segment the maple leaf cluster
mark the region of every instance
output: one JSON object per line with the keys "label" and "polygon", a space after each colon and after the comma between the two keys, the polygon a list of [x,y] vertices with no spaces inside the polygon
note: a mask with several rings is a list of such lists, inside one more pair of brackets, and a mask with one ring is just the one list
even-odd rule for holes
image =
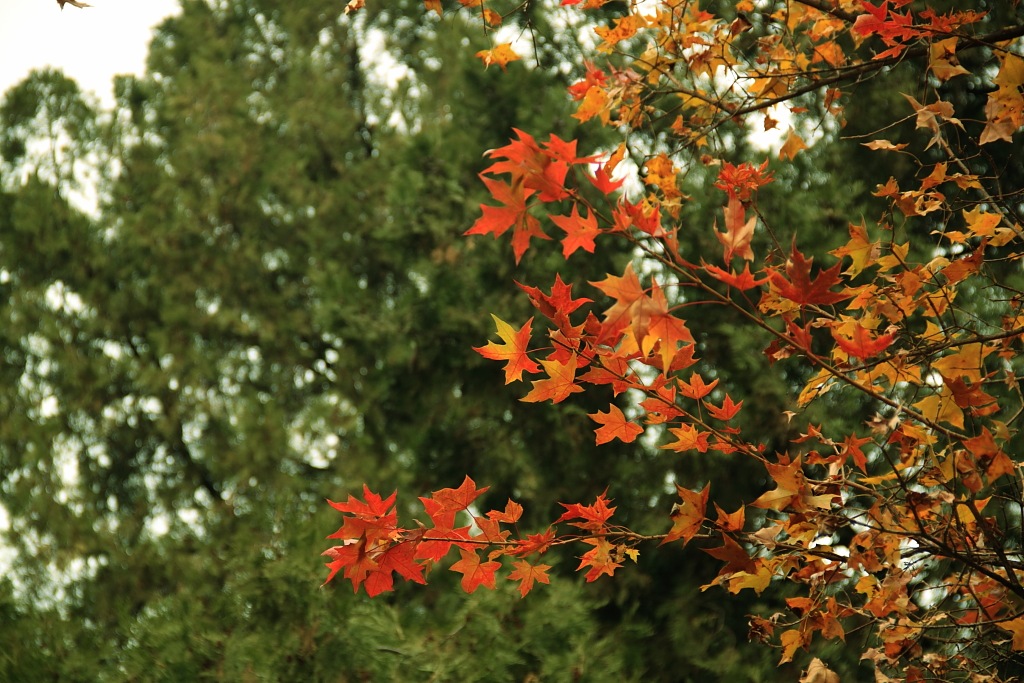
{"label": "maple leaf cluster", "polygon": [[[466,235],[510,236],[515,262],[556,234],[565,260],[617,239],[628,244],[637,258],[597,281],[518,285],[537,312],[520,326],[492,314],[498,339],[475,349],[482,357],[503,363],[505,384],[529,382],[521,401],[560,403],[581,392],[607,396],[608,408],[592,414],[596,443],[647,441],[674,455],[745,457],[765,472],[768,487],[732,512],[720,508],[709,485],[695,491],[677,485],[678,499],[659,533],[647,534],[611,524],[613,509],[603,493],[590,505],[564,503],[565,513],[540,534],[518,534],[516,505],[477,516],[469,508],[482,491],[471,481],[422,499],[432,526],[401,528],[394,515],[394,495],[331,504],[346,516],[327,567],[373,595],[391,588],[394,574],[416,583],[455,546],[466,591],[491,586],[508,562],[523,595],[549,579],[548,566],[528,562],[554,545],[574,544],[587,581],[611,575],[646,542],[695,544],[722,564],[710,587],[759,593],[782,581],[798,587],[785,614],[751,615],[751,635],[777,647],[783,664],[824,640],[843,640],[852,626],[870,634],[862,657],[874,665],[876,681],[1000,680],[997,663],[1009,653],[1024,651],[1024,567],[1020,559],[1021,460],[1012,453],[1024,404],[1018,373],[1024,336],[1024,294],[1006,282],[1007,268],[1020,268],[1024,231],[1018,221],[1020,188],[1005,187],[986,150],[998,143],[1017,143],[1024,123],[1024,26],[1003,26],[983,35],[984,10],[959,7],[944,12],[907,0],[800,0],[763,6],[740,0],[719,16],[693,1],[640,3],[596,31],[568,97],[577,104],[575,116],[656,141],[647,148],[627,138],[614,151],[580,156],[576,140],[538,140],[520,130],[506,146],[486,153],[494,162],[479,176],[492,198]],[[845,98],[856,97],[856,85],[908,62],[928,76],[893,119],[911,121],[927,142],[865,141],[883,170],[887,154],[910,155],[921,172],[909,179],[878,178],[878,216],[849,222],[847,242],[827,253],[777,236],[779,231],[757,206],[757,193],[778,175],[770,164],[732,160],[717,134],[724,125],[770,131],[781,107],[794,122],[783,136],[774,168],[790,163],[809,146],[799,121],[817,117],[843,127]],[[723,307],[770,339],[763,353],[774,367],[796,366],[807,379],[781,410],[797,435],[777,454],[741,428],[744,400],[700,359],[692,328],[701,306]],[[722,246],[693,258],[680,238],[683,177],[696,163],[718,171],[703,200],[718,208],[702,228]],[[806,422],[802,411],[847,393],[872,406],[854,432]],[[969,76],[985,94],[984,121],[967,121],[943,95],[943,83]],[[504,67],[514,58],[500,45],[480,58]],[[835,680],[820,659],[813,659],[814,680]],[[604,2],[562,3],[584,13]]]}
{"label": "maple leaf cluster", "polygon": [[551,566],[536,560],[554,545],[563,543],[555,534],[560,523],[586,531],[587,536],[581,542],[594,547],[582,556],[578,569],[587,569],[585,580],[591,582],[603,575],[612,576],[626,556],[636,561],[639,552],[634,548],[637,539],[609,522],[615,510],[603,493],[591,505],[563,504],[566,511],[545,532],[520,536],[512,534],[524,510],[521,505],[510,499],[502,510],[491,510],[479,515],[473,512],[474,502],[489,489],[479,488],[468,475],[458,488],[444,488],[420,499],[430,524],[419,523],[415,528],[399,527],[396,509],[397,491],[385,499],[364,485],[362,500],[351,495],[346,502],[327,501],[345,517],[342,526],[327,538],[342,542],[322,553],[330,558],[327,584],[340,572],[357,593],[361,586],[370,597],[393,590],[395,574],[404,580],[424,584],[426,575],[455,549],[459,557],[448,569],[462,575],[461,586],[469,594],[481,587],[495,589],[503,558],[509,558],[508,580],[517,581],[520,594],[525,597],[537,583],[548,584]]}

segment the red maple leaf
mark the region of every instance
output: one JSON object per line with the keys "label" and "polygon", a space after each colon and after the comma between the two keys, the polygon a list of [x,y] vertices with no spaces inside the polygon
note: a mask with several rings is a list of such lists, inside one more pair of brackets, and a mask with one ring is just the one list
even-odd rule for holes
{"label": "red maple leaf", "polygon": [[559,503],[563,507],[567,510],[555,523],[571,520],[583,520],[570,522],[570,525],[590,531],[599,531],[604,528],[608,520],[613,514],[616,508],[607,506],[609,502],[604,492],[595,499],[594,505],[586,506],[577,503],[571,504]]}
{"label": "red maple leaf", "polygon": [[528,296],[531,302],[543,315],[557,323],[560,316],[566,317],[584,304],[592,302],[589,298],[582,297],[578,299],[572,299],[572,285],[564,283],[557,273],[555,281],[552,286],[550,295],[544,293],[538,288],[516,283]]}
{"label": "red maple leaf", "polygon": [[[589,89],[596,86],[601,87],[605,85],[606,81],[606,74],[589,61],[584,62],[586,70],[584,79],[579,81],[568,87],[568,91],[574,100],[578,100],[583,99]],[[573,0],[570,2],[564,2],[561,4],[575,4],[583,0]]]}
{"label": "red maple leaf", "polygon": [[[867,13],[858,16],[851,29],[862,36],[879,36],[890,49],[875,55],[873,59],[877,60],[900,55],[906,48],[908,43],[926,32],[922,29],[915,27],[913,17],[909,12],[900,14],[888,9],[889,0],[885,0],[876,6],[866,1],[862,0],[861,4]],[[895,5],[900,6],[906,4],[897,1]]]}
{"label": "red maple leaf", "polygon": [[470,526],[453,528],[449,525],[445,526],[439,525],[433,529],[423,529],[415,546],[415,559],[426,559],[437,562],[447,555],[453,545],[467,549],[472,549],[476,547],[476,543],[471,543]]}
{"label": "red maple leaf", "polygon": [[820,304],[831,304],[850,298],[850,294],[831,291],[831,287],[839,283],[840,277],[841,263],[837,263],[831,268],[820,271],[817,277],[812,280],[810,274],[813,258],[805,258],[794,244],[791,254],[785,266],[786,278],[774,268],[768,271],[769,280],[780,296],[801,305]]}
{"label": "red maple leaf", "polygon": [[533,137],[519,129],[513,129],[518,138],[505,146],[488,152],[489,157],[505,160],[496,162],[483,171],[490,174],[508,173],[512,175],[514,183],[521,182],[526,189],[537,191],[539,201],[548,202],[558,201],[569,196],[564,186],[570,164],[582,161],[575,158],[576,141],[565,142],[552,135],[552,140],[546,146],[548,150],[542,150]]}
{"label": "red maple leaf", "polygon": [[496,589],[495,574],[501,566],[500,562],[492,561],[481,562],[481,558],[476,551],[460,548],[461,559],[453,564],[450,569],[455,572],[462,573],[463,577],[461,583],[463,590],[467,593],[472,593],[482,585],[491,589]]}
{"label": "red maple leaf", "polygon": [[628,378],[630,371],[627,360],[620,357],[603,355],[598,357],[599,363],[592,364],[586,373],[578,377],[578,381],[597,385],[612,384],[613,394],[617,396],[633,386],[633,382]]}
{"label": "red maple leaf", "polygon": [[426,583],[423,574],[425,568],[414,560],[415,545],[407,543],[392,543],[383,541],[370,545],[363,539],[357,543],[333,547],[322,553],[333,558],[326,566],[331,570],[325,584],[331,581],[339,570],[343,570],[343,576],[352,582],[354,593],[362,586],[371,598],[393,589],[393,573],[398,572],[403,578],[422,584]]}
{"label": "red maple leaf", "polygon": [[479,205],[483,215],[463,234],[470,235],[490,234],[496,238],[501,236],[511,227],[513,231],[512,245],[517,264],[528,248],[531,238],[550,239],[541,229],[539,221],[527,212],[526,199],[532,195],[534,190],[524,186],[522,182],[506,183],[480,175],[481,179],[487,186],[491,194],[502,206]]}
{"label": "red maple leaf", "polygon": [[553,215],[549,218],[560,228],[566,232],[567,236],[562,240],[563,248],[563,258],[567,258],[579,248],[589,253],[593,253],[596,245],[593,239],[602,232],[597,225],[596,216],[592,210],[586,218],[580,216],[577,204],[573,204],[570,216],[559,216]]}
{"label": "red maple leaf", "polygon": [[490,342],[482,347],[472,347],[483,357],[494,360],[507,361],[504,369],[505,373],[505,384],[521,380],[523,372],[537,373],[541,371],[541,366],[527,356],[527,347],[530,340],[533,318],[530,318],[517,332],[513,327],[496,316],[492,314],[499,336],[503,343]]}
{"label": "red maple leaf", "polygon": [[521,504],[509,499],[507,503],[504,511],[492,510],[487,512],[487,517],[501,523],[514,524],[519,520],[523,512],[523,508]]}
{"label": "red maple leaf", "polygon": [[744,269],[742,273],[736,274],[730,271],[726,271],[718,267],[701,262],[706,272],[716,279],[732,287],[745,291],[761,285],[768,281],[768,278],[755,279],[750,270],[750,266],[749,262],[744,263]]}
{"label": "red maple leaf", "polygon": [[519,539],[515,541],[515,547],[510,553],[517,556],[524,557],[534,553],[542,554],[550,548],[555,539],[555,535],[553,530],[549,528],[544,532],[537,534],[528,535],[526,539]]}
{"label": "red maple leaf", "polygon": [[[467,475],[462,484],[457,488],[445,488],[432,492],[431,500],[441,505],[442,509],[449,511],[459,511],[467,509],[477,498],[489,489],[489,487],[477,488],[474,481]],[[420,498],[424,503],[427,499]]]}
{"label": "red maple leaf", "polygon": [[388,514],[395,502],[397,495],[397,491],[392,493],[387,499],[383,499],[377,494],[373,492],[364,484],[363,489],[365,502],[350,495],[347,502],[339,503],[328,500],[329,505],[337,510],[362,517],[371,518],[381,517]]}
{"label": "red maple leaf", "polygon": [[715,558],[726,562],[726,566],[719,572],[719,576],[739,571],[750,572],[755,569],[753,561],[745,549],[729,536],[723,535],[723,546],[714,548],[702,548],[702,550]]}
{"label": "red maple leaf", "polygon": [[594,176],[590,177],[591,184],[599,191],[607,196],[621,188],[625,181],[625,178],[615,181],[612,180],[604,164],[602,164],[595,169]]}
{"label": "red maple leaf", "polygon": [[771,183],[774,179],[770,171],[766,172],[768,164],[767,158],[760,166],[756,167],[748,163],[743,163],[736,165],[723,161],[715,187],[726,191],[730,198],[734,197],[745,202],[750,200],[754,192],[760,187]]}

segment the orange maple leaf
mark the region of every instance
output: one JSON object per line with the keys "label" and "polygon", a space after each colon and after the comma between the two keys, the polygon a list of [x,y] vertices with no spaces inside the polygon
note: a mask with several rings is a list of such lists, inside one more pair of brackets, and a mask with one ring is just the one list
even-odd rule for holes
{"label": "orange maple leaf", "polygon": [[577,571],[587,567],[591,567],[585,576],[586,582],[593,582],[602,575],[613,576],[615,569],[622,566],[620,562],[616,562],[612,554],[615,547],[603,537],[584,539],[580,542],[595,546],[594,548],[583,555]]}
{"label": "orange maple leaf", "polygon": [[550,399],[554,404],[565,400],[570,394],[584,391],[575,382],[575,374],[577,367],[577,357],[574,351],[565,363],[555,360],[540,360],[541,364],[549,377],[545,379],[533,381],[533,387],[529,393],[519,400],[526,402],[538,402]]}
{"label": "orange maple leaf", "polygon": [[[490,487],[477,488],[474,481],[467,475],[462,484],[457,488],[445,488],[433,492],[430,500],[439,504],[443,510],[459,512],[466,509],[481,495],[487,491]],[[429,499],[420,498],[425,502]]]}
{"label": "orange maple leaf", "polygon": [[504,343],[489,342],[485,347],[472,347],[483,357],[494,360],[507,361],[504,369],[505,373],[505,384],[522,380],[522,372],[536,373],[541,370],[541,366],[527,355],[527,346],[531,336],[532,316],[517,332],[513,327],[496,316],[491,314],[495,322],[498,334]]}
{"label": "orange maple leaf", "polygon": [[839,347],[849,355],[861,360],[874,356],[889,348],[896,336],[895,331],[873,336],[870,330],[857,323],[853,327],[852,338],[848,338],[833,329],[832,335]]}
{"label": "orange maple leaf", "polygon": [[501,43],[493,48],[477,52],[475,56],[481,59],[484,63],[486,68],[493,64],[498,64],[504,72],[509,62],[521,59],[512,49],[510,43]]}
{"label": "orange maple leaf", "polygon": [[520,560],[513,563],[514,570],[507,576],[511,580],[516,580],[520,581],[519,591],[524,598],[532,589],[536,581],[545,584],[550,584],[550,579],[547,572],[551,567],[545,564],[532,565],[528,562],[524,560]]}
{"label": "orange maple leaf", "polygon": [[745,525],[745,507],[741,505],[734,513],[727,513],[715,502],[715,507],[717,514],[716,526],[724,532],[742,532]]}
{"label": "orange maple leaf", "polygon": [[495,574],[501,566],[500,562],[492,561],[481,562],[481,558],[476,551],[460,548],[461,559],[453,564],[449,570],[464,574],[461,583],[463,590],[467,593],[472,593],[482,585],[491,589],[496,589]]}
{"label": "orange maple leaf", "polygon": [[607,413],[598,412],[593,414],[588,414],[593,420],[602,426],[595,430],[596,436],[596,445],[606,443],[617,438],[626,443],[631,443],[645,430],[641,426],[628,420],[620,409],[616,405],[611,404]]}
{"label": "orange maple leaf", "polygon": [[738,274],[730,271],[726,271],[718,267],[704,263],[702,264],[706,272],[716,279],[732,287],[745,291],[761,285],[768,281],[768,278],[755,279],[750,270],[750,264],[745,262],[743,272]]}
{"label": "orange maple leaf", "polygon": [[673,526],[661,543],[663,545],[681,539],[684,545],[699,532],[705,519],[709,490],[709,483],[701,491],[697,492],[681,487],[677,483],[676,488],[682,502],[673,504],[671,515]]}
{"label": "orange maple leaf", "polygon": [[748,262],[755,258],[750,245],[756,223],[756,217],[752,216],[749,220],[744,220],[746,212],[745,207],[738,197],[730,196],[728,204],[724,208],[725,233],[715,230],[715,235],[724,247],[723,260],[727,265],[735,254]]}
{"label": "orange maple leaf", "polygon": [[482,216],[463,234],[470,235],[490,234],[496,238],[504,234],[509,228],[513,228],[512,246],[517,264],[528,248],[531,238],[551,239],[541,230],[539,220],[527,212],[526,200],[535,190],[526,187],[520,182],[509,184],[480,175],[481,179],[488,188],[492,196],[504,206],[480,205]]}
{"label": "orange maple leaf", "polygon": [[537,534],[528,535],[525,540],[521,539],[515,541],[515,546],[511,554],[517,556],[527,556],[534,553],[541,554],[545,553],[551,546],[555,539],[555,535],[553,530],[549,528],[544,532]]}
{"label": "orange maple leaf", "polygon": [[507,503],[504,511],[491,510],[487,513],[487,517],[496,521],[509,524],[514,524],[519,520],[523,512],[523,508],[521,504],[509,499]]}
{"label": "orange maple leaf", "polygon": [[694,371],[691,375],[689,383],[679,379],[677,381],[681,394],[689,398],[696,400],[702,399],[710,393],[719,382],[717,378],[709,384],[705,382],[702,376]]}
{"label": "orange maple leaf", "polygon": [[580,216],[577,205],[573,204],[570,216],[559,216],[553,215],[549,218],[560,228],[566,232],[567,236],[562,240],[563,248],[563,258],[567,258],[579,248],[593,254],[596,246],[594,240],[601,232],[597,225],[596,216],[592,210],[586,218]]}
{"label": "orange maple leaf", "polygon": [[688,424],[680,424],[680,426],[669,428],[669,432],[676,438],[676,441],[665,444],[659,448],[679,452],[695,449],[699,452],[706,453],[709,447],[708,438],[708,433],[699,431],[696,427]]}
{"label": "orange maple leaf", "polygon": [[724,399],[723,404],[720,408],[713,405],[707,402],[703,402],[709,412],[714,418],[725,421],[731,420],[736,414],[742,406],[743,402],[734,403],[731,397],[727,394]]}

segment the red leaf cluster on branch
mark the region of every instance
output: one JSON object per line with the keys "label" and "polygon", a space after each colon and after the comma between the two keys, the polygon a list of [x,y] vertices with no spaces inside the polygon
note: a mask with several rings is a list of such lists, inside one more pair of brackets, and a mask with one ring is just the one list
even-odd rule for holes
{"label": "red leaf cluster on branch", "polygon": [[[331,504],[345,516],[327,567],[373,595],[392,588],[394,574],[417,583],[456,546],[465,591],[494,586],[504,570],[524,594],[549,579],[548,565],[530,562],[555,545],[573,544],[588,582],[613,573],[646,542],[708,542],[703,550],[723,565],[709,586],[760,593],[777,581],[795,584],[799,594],[787,599],[788,613],[752,616],[751,634],[777,646],[785,663],[820,640],[844,640],[849,626],[872,630],[863,657],[877,666],[876,680],[943,680],[967,675],[998,682],[998,664],[1006,653],[1024,650],[1024,561],[1020,561],[1021,462],[1012,453],[1024,404],[1018,373],[1024,336],[1024,295],[1004,280],[1008,264],[1019,270],[1024,236],[1017,214],[1022,188],[1005,186],[987,145],[1018,142],[1024,122],[1024,25],[997,26],[984,35],[985,12],[962,7],[943,13],[907,0],[800,0],[763,6],[740,0],[720,16],[685,0],[639,4],[595,33],[598,40],[567,96],[577,103],[576,119],[610,125],[625,138],[613,152],[580,157],[575,139],[540,142],[521,130],[507,146],[486,153],[494,162],[479,176],[493,199],[466,235],[510,236],[515,261],[555,233],[566,260],[622,239],[637,257],[620,271],[590,283],[567,283],[557,274],[549,290],[520,283],[537,313],[518,328],[493,315],[498,338],[475,351],[504,365],[504,382],[531,381],[522,401],[559,403],[580,392],[607,394],[608,408],[592,414],[596,443],[646,441],[674,454],[744,457],[765,471],[768,489],[731,513],[713,504],[711,488],[676,487],[679,498],[659,533],[646,534],[611,524],[611,503],[603,493],[590,505],[563,503],[566,512],[541,533],[519,533],[517,504],[477,516],[471,506],[482,491],[468,477],[459,489],[443,489],[422,500],[431,525],[399,527],[393,503],[364,489],[364,499]],[[771,130],[782,107],[793,121],[777,155],[784,165],[808,148],[800,121],[820,115],[839,130],[858,83],[905,64],[927,75],[891,123],[914,122],[928,143],[892,142],[881,137],[863,143],[877,155],[909,155],[921,171],[913,178],[878,177],[878,217],[850,220],[848,242],[824,255],[795,236],[788,249],[757,204],[757,193],[778,175],[763,163],[730,160],[724,128]],[[859,431],[809,424],[778,454],[741,428],[744,401],[699,359],[693,327],[701,306],[721,309],[770,338],[764,355],[805,378],[783,410],[795,431],[807,406],[850,393],[872,405]],[[720,208],[680,239],[683,176],[697,164],[718,169],[711,197],[726,193]],[[984,94],[984,121],[965,121],[943,96],[943,83],[968,76]],[[702,229],[722,247],[686,259],[690,235]],[[588,0],[571,11],[599,8],[603,0]],[[588,297],[574,296],[573,287],[592,287]]]}

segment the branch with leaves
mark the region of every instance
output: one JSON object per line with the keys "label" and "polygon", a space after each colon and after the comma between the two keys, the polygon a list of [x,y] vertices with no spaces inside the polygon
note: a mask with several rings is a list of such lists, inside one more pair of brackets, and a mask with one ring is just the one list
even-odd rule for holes
{"label": "branch with leaves", "polygon": [[[569,88],[580,121],[598,120],[625,137],[612,153],[579,154],[576,140],[538,140],[522,130],[505,146],[487,153],[494,163],[479,176],[493,198],[466,234],[507,237],[517,264],[537,242],[558,238],[564,259],[595,251],[605,241],[626,240],[638,256],[620,272],[591,283],[585,298],[557,275],[548,288],[519,284],[537,313],[520,326],[493,315],[498,339],[476,349],[484,357],[504,363],[504,383],[531,381],[522,401],[559,403],[580,392],[609,392],[608,410],[592,414],[596,442],[634,442],[644,433],[675,454],[748,457],[764,470],[771,487],[731,513],[713,503],[712,490],[681,488],[664,532],[647,535],[610,524],[613,508],[603,493],[590,505],[563,502],[566,512],[541,534],[512,534],[522,508],[472,513],[478,490],[472,480],[422,499],[431,525],[398,526],[393,501],[371,493],[333,506],[346,516],[328,566],[372,595],[391,589],[393,574],[422,584],[428,569],[456,548],[465,591],[494,586],[499,571],[519,582],[522,595],[550,578],[539,557],[553,545],[578,544],[587,581],[611,575],[647,541],[687,544],[697,538],[723,566],[710,585],[758,594],[783,581],[798,586],[800,595],[786,599],[790,614],[751,617],[752,636],[778,646],[783,664],[819,640],[844,640],[850,628],[873,632],[863,657],[876,665],[876,680],[1000,680],[1000,661],[1024,650],[1021,513],[1024,489],[1019,457],[1024,296],[1011,275],[1021,262],[1020,187],[1007,187],[988,146],[1018,142],[1024,119],[1022,25],[976,28],[986,13],[967,8],[941,13],[924,3],[844,1],[839,2],[735,3],[729,16],[718,16],[688,1],[646,4],[595,30],[598,42],[582,80]],[[772,107],[789,106],[788,115],[843,125],[844,99],[855,97],[857,83],[914,62],[926,82],[892,121],[911,120],[927,141],[923,146],[874,136],[863,144],[879,157],[878,219],[850,221],[846,243],[815,260],[798,236],[785,247],[757,203],[758,191],[776,180],[770,165],[731,160],[723,126],[772,128]],[[699,366],[698,345],[685,310],[720,306],[770,336],[766,358],[804,377],[785,413],[793,426],[812,405],[852,392],[877,409],[858,432],[840,433],[808,422],[779,453],[739,426],[745,400]],[[718,170],[714,186],[726,199],[710,230],[722,249],[693,255],[679,233],[685,168],[696,163]],[[942,88],[958,78],[972,78],[986,91],[983,121],[962,120]],[[885,176],[886,159],[907,154],[921,172],[910,182]],[[809,145],[794,124],[782,140],[778,163],[789,163]],[[506,66],[508,45],[482,59]],[[471,524],[455,526],[459,514],[469,514]],[[971,50],[971,71],[960,60]]]}

